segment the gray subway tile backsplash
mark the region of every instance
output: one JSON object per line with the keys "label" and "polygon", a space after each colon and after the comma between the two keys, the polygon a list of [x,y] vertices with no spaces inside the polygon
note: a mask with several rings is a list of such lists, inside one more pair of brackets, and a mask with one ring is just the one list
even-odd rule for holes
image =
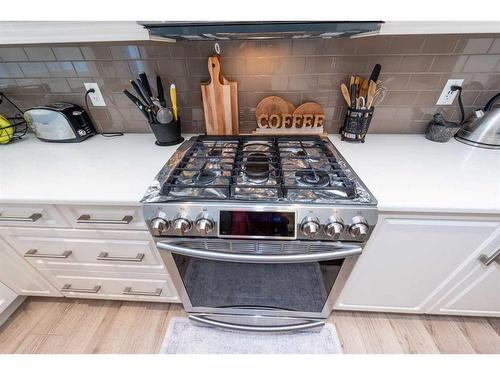
{"label": "gray subway tile backsplash", "polygon": [[[435,112],[441,109],[450,120],[458,120],[459,112],[456,105],[440,107],[435,103],[447,78],[465,78],[463,98],[467,113],[482,105],[500,89],[500,35],[416,35],[304,40],[238,41],[220,41],[222,70],[226,78],[239,82],[240,130],[249,132],[255,128],[255,106],[264,96],[279,95],[297,105],[305,101],[315,101],[323,105],[327,121],[326,128],[329,132],[336,132],[343,121],[346,112],[344,100],[339,91],[339,83],[346,82],[351,74],[361,74],[367,77],[376,63],[383,65],[380,80],[388,91],[384,100],[375,111],[370,133],[422,133]],[[179,106],[184,132],[204,132],[200,82],[208,80],[207,57],[215,53],[213,42],[129,42],[66,44],[32,46],[0,47],[0,88],[10,96],[23,108],[64,100],[83,105],[84,82],[98,82],[108,107],[93,109],[93,116],[99,131],[149,132],[149,128],[144,118],[122,92],[141,71],[148,72],[153,88],[156,73],[161,75],[166,91],[172,81],[177,86]]]}

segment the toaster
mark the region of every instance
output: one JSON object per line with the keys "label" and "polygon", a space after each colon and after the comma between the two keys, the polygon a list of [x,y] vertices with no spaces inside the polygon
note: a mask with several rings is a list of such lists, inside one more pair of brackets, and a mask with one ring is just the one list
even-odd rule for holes
{"label": "toaster", "polygon": [[96,134],[95,128],[88,114],[84,109],[77,105],[69,103],[54,103],[49,105],[34,107],[24,112],[24,117],[26,121],[35,134],[37,138],[43,141],[54,142],[80,142]]}

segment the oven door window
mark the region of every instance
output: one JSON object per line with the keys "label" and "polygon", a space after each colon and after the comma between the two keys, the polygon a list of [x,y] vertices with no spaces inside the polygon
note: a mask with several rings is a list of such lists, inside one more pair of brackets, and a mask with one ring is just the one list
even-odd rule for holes
{"label": "oven door window", "polygon": [[341,268],[343,259],[322,262],[304,263],[274,264],[238,263],[208,260],[172,254],[179,271],[187,293],[193,307],[210,307],[214,308],[229,307],[260,307],[309,312],[321,312]]}

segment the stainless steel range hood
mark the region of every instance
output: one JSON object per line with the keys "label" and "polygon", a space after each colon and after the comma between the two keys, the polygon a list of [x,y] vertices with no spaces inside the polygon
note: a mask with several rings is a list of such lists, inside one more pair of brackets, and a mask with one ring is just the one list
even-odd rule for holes
{"label": "stainless steel range hood", "polygon": [[275,21],[233,22],[139,22],[149,30],[151,37],[163,37],[178,40],[245,40],[278,39],[291,38],[295,39],[348,37],[353,35],[378,31],[383,21],[377,21]]}

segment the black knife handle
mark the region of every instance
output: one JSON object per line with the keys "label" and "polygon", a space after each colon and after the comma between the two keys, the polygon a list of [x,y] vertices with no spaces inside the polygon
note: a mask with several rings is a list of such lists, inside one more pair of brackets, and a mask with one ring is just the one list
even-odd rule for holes
{"label": "black knife handle", "polygon": [[150,119],[147,117],[149,117],[146,111],[144,103],[143,103],[136,97],[127,90],[124,90],[123,92],[138,108],[144,116],[148,119]]}
{"label": "black knife handle", "polygon": [[142,84],[146,90],[146,93],[151,97],[153,96],[146,73],[144,72],[142,72],[139,74],[140,80],[142,83]]}
{"label": "black knife handle", "polygon": [[141,96],[147,105],[148,106],[154,106],[154,105],[150,96],[148,95],[147,90],[144,86],[141,80],[138,80],[135,82],[139,89],[142,94],[142,96]]}
{"label": "black knife handle", "polygon": [[381,70],[381,66],[380,64],[376,64],[373,69],[370,77],[369,82],[372,81],[376,83],[377,83]]}
{"label": "black knife handle", "polygon": [[148,103],[148,101],[138,85],[135,81],[131,80],[130,81],[130,82],[132,86],[137,94],[142,100],[144,103]]}
{"label": "black knife handle", "polygon": [[163,86],[161,77],[157,75],[156,78],[157,91],[158,95],[158,99],[160,103],[163,107],[166,107],[166,103],[165,99]]}

